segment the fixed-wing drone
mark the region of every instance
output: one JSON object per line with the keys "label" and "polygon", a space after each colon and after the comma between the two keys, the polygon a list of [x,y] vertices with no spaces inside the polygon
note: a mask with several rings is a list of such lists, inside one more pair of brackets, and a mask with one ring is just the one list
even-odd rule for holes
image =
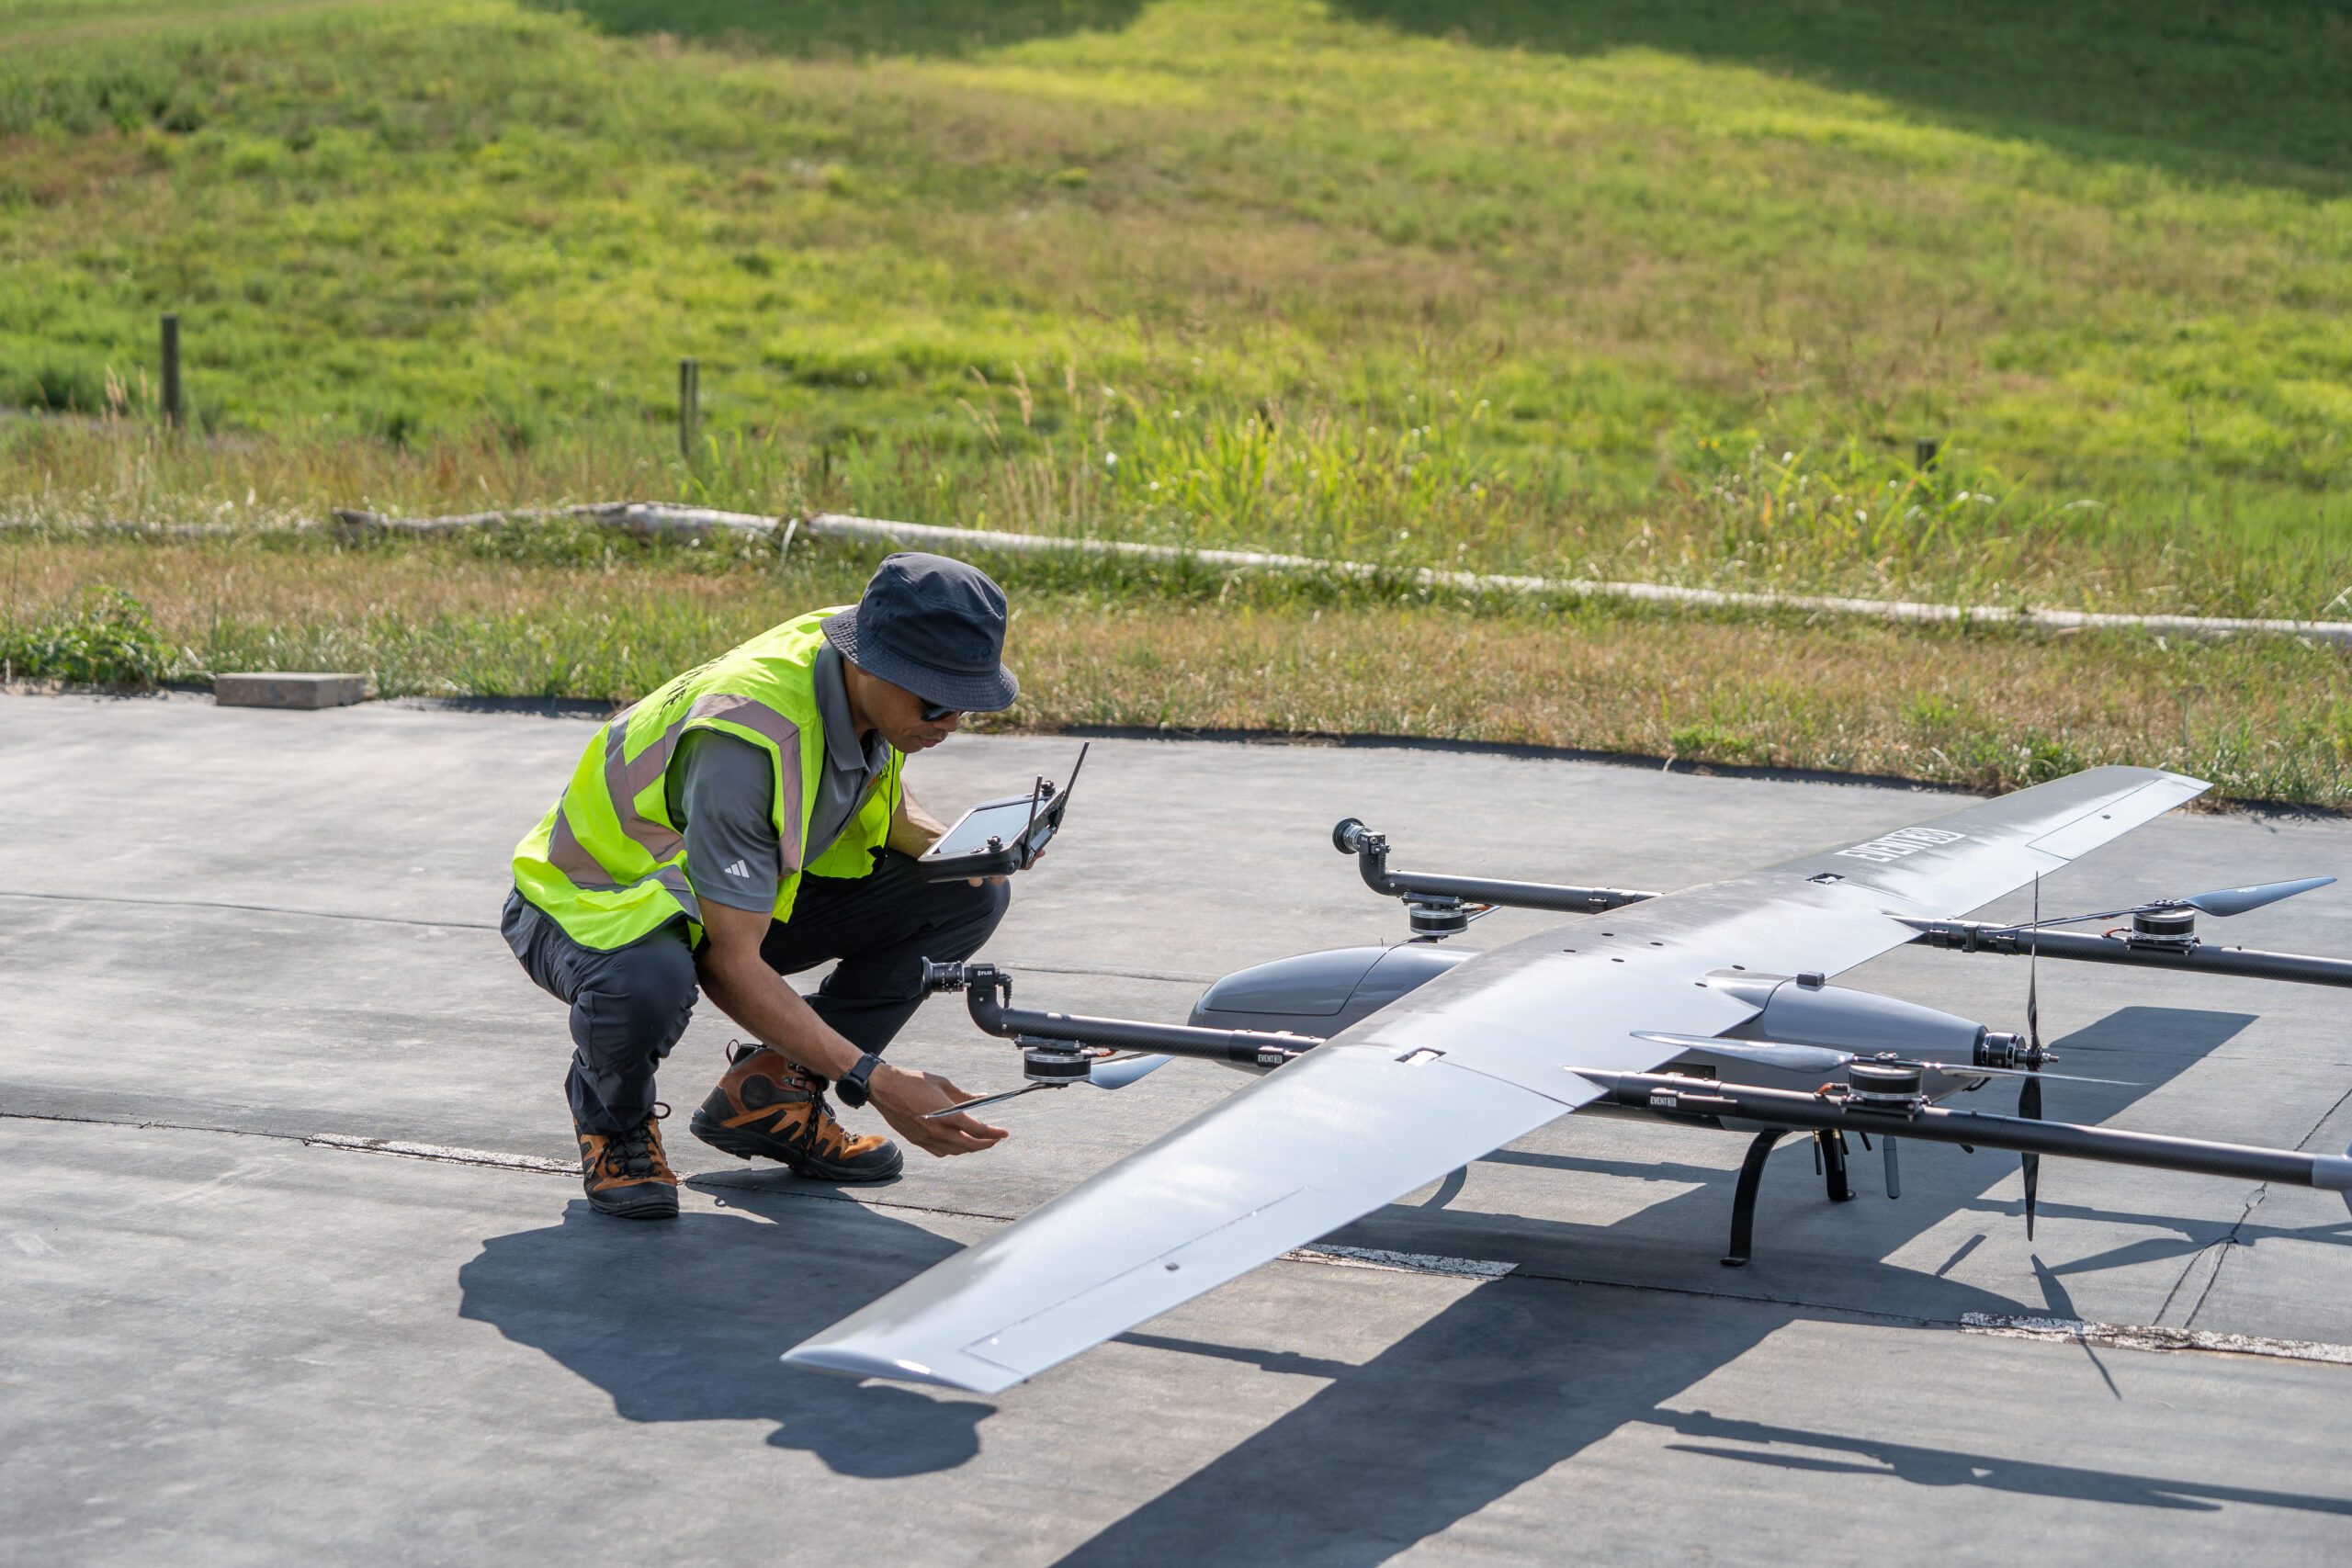
{"label": "fixed-wing drone", "polygon": [[[1264,1077],[1157,1142],[786,1352],[787,1363],[843,1374],[1000,1391],[1339,1227],[1571,1111],[1646,1116],[1749,1135],[1735,1193],[1729,1265],[1747,1262],[1764,1156],[1792,1132],[1816,1138],[1833,1199],[1849,1196],[1846,1134],[1878,1138],[1890,1196],[1899,1193],[1898,1145],[1916,1140],[2013,1151],[2022,1156],[2029,1231],[2041,1155],[2086,1158],[2335,1190],[2352,1205],[2352,1158],[2143,1134],[2041,1120],[2042,1045],[2032,968],[2024,1034],[1826,982],[1828,976],[1905,944],[2352,986],[2352,961],[2213,946],[2197,938],[2196,917],[2237,914],[2330,882],[2328,876],[2231,889],[2094,914],[2041,917],[2039,878],[2205,791],[2205,782],[2157,770],[2106,766],[1732,879],[1664,895],[1390,871],[1385,840],[1350,818],[1333,831],[1374,890],[1405,901],[1416,942],[1304,954],[1229,975],[1204,992],[1185,1026],[1012,1009],[1010,976],[989,964],[928,965],[931,989],[965,991],[978,1024],[1023,1046],[1027,1091],[1080,1084],[1117,1089],[1175,1055],[1231,1062]],[[1494,905],[1578,913],[1588,917],[1490,952],[1465,954],[1436,944]],[[1946,1110],[1936,1101],[1998,1077],[2022,1084],[2017,1116]],[[2034,919],[1998,925],[1951,918],[2032,885]],[[2054,929],[2098,919],[2122,922],[2098,935]]]}

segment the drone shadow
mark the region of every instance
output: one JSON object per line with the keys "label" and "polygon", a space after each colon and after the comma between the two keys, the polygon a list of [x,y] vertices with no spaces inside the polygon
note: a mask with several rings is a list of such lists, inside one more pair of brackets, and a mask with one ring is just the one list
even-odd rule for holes
{"label": "drone shadow", "polygon": [[[1651,1419],[1687,1437],[1714,1439],[1712,1443],[1676,1443],[1669,1450],[1783,1469],[1839,1475],[1890,1476],[1916,1485],[1943,1488],[1968,1486],[2072,1500],[2207,1512],[2239,1504],[2313,1511],[2352,1517],[2352,1501],[2196,1480],[2131,1476],[2109,1471],[2017,1460],[2012,1456],[1915,1446],[1715,1416],[1709,1412],[1663,1410]],[[1787,1451],[1793,1447],[1851,1458],[1828,1458]],[[1754,1445],[1746,1449],[1716,1446],[1724,1441]]]}
{"label": "drone shadow", "polygon": [[[1860,1247],[1884,1257],[1970,1207],[2018,1210],[1980,1196],[1991,1164],[1914,1160],[1901,1204],[1878,1203],[1866,1231],[1848,1217],[1863,1204],[1829,1206],[1801,1143],[1781,1149],[1765,1183],[1757,1266],[1702,1283],[1690,1253],[1701,1247],[1710,1270],[1728,1217],[1728,1181],[1709,1167],[1710,1182],[1608,1226],[1477,1215],[1479,1255],[1519,1258],[1521,1274],[1477,1288],[1362,1366],[1136,1332],[1127,1341],[1330,1380],[1294,1410],[1062,1557],[1065,1566],[1229,1558],[1243,1544],[1253,1560],[1369,1568],[1464,1519],[1630,1424],[1656,1424],[1708,1442],[1681,1450],[1736,1461],[2143,1506],[2206,1509],[2244,1502],[2352,1516],[2346,1499],[1914,1448],[1844,1434],[1770,1427],[1670,1408],[1674,1400],[1792,1324],[1883,1317],[1952,1322],[1968,1311],[2074,1313],[2053,1270],[2036,1269],[2042,1302],[2021,1302],[1964,1282],[1858,1256]],[[2107,1040],[2162,1041],[2134,1063],[2142,1082],[2065,1098],[2064,1113],[2089,1122],[2109,1118],[2202,1059],[2253,1021],[2245,1014],[2132,1007],[2061,1043],[2086,1049]],[[1434,1208],[1393,1206],[1334,1238],[1403,1250],[1460,1251],[1465,1243]],[[1630,1285],[1664,1280],[1625,1306],[1556,1288],[1557,1279]],[[2219,1240],[2231,1227],[2164,1220],[2182,1233],[2184,1253]],[[1858,1192],[1876,1176],[1866,1156],[1854,1168]],[[1836,1303],[1785,1300],[1810,1287]],[[1512,1162],[1553,1164],[1561,1156],[1511,1155]],[[1972,1240],[1943,1265],[1947,1270],[1975,1247]]]}
{"label": "drone shadow", "polygon": [[[730,1213],[685,1213],[659,1225],[611,1219],[573,1200],[558,1224],[484,1239],[481,1251],[459,1269],[460,1316],[491,1324],[510,1340],[537,1349],[610,1395],[617,1416],[633,1422],[770,1420],[770,1446],[807,1450],[838,1474],[891,1479],[955,1468],[978,1455],[979,1425],[996,1406],[882,1383],[869,1386],[793,1371],[780,1362],[776,1349],[823,1327],[894,1286],[908,1257],[923,1268],[956,1250],[956,1243],[874,1210],[731,1183],[707,1188]],[[794,1246],[780,1248],[773,1224],[790,1224]]]}

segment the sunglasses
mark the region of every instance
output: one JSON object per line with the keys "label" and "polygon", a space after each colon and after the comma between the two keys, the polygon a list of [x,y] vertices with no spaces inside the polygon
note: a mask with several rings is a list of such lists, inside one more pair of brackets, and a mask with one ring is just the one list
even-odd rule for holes
{"label": "sunglasses", "polygon": [[957,715],[965,711],[958,708],[930,704],[924,704],[921,710],[921,716],[926,722],[938,722]]}

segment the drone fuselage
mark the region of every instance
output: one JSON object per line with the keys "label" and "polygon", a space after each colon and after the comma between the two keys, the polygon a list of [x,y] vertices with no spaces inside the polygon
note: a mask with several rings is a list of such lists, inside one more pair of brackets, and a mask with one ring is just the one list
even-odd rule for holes
{"label": "drone fuselage", "polygon": [[[1957,1015],[1856,989],[1824,984],[1820,976],[1783,976],[1719,970],[1707,982],[1755,1006],[1756,1016],[1725,1034],[1726,1051],[1692,1046],[1657,1069],[1662,1074],[1761,1089],[1809,1091],[1835,1074],[1816,1066],[1795,1070],[1738,1055],[1742,1042],[1773,1042],[1869,1055],[1886,1051],[1960,1067],[1997,1063],[2007,1037]],[[1238,970],[1214,983],[1195,1002],[1188,1021],[1193,1027],[1296,1033],[1329,1038],[1473,956],[1472,952],[1424,941],[1385,946],[1359,946],[1306,953]],[[1983,1085],[1988,1074],[1928,1070],[1922,1073],[1921,1092],[1937,1100]],[[1587,1108],[1600,1114],[1641,1115],[1600,1101]],[[1237,1070],[1256,1074],[1269,1069],[1233,1062]]]}

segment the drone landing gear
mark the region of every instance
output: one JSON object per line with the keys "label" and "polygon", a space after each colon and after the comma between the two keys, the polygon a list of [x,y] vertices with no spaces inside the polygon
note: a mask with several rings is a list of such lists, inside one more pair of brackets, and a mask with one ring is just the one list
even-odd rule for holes
{"label": "drone landing gear", "polygon": [[[1724,1268],[1745,1267],[1752,1257],[1756,1210],[1765,1167],[1772,1149],[1792,1129],[1768,1129],[1755,1134],[1742,1161],[1735,1190],[1729,1248],[1720,1261]],[[1828,1199],[1834,1202],[1846,1202],[1853,1198],[1847,1149],[1841,1131],[1816,1130],[1812,1134],[1816,1174],[1825,1176]]]}
{"label": "drone landing gear", "polygon": [[1849,1202],[1853,1196],[1849,1169],[1848,1151],[1842,1132],[1818,1131],[1814,1135],[1816,1174],[1825,1175],[1827,1197],[1831,1202]]}
{"label": "drone landing gear", "polygon": [[1736,1186],[1729,1250],[1720,1261],[1726,1268],[1744,1267],[1751,1258],[1755,1213],[1763,1171],[1771,1150],[1787,1131],[1771,1129],[1757,1134],[1750,1144],[1742,1163]]}

